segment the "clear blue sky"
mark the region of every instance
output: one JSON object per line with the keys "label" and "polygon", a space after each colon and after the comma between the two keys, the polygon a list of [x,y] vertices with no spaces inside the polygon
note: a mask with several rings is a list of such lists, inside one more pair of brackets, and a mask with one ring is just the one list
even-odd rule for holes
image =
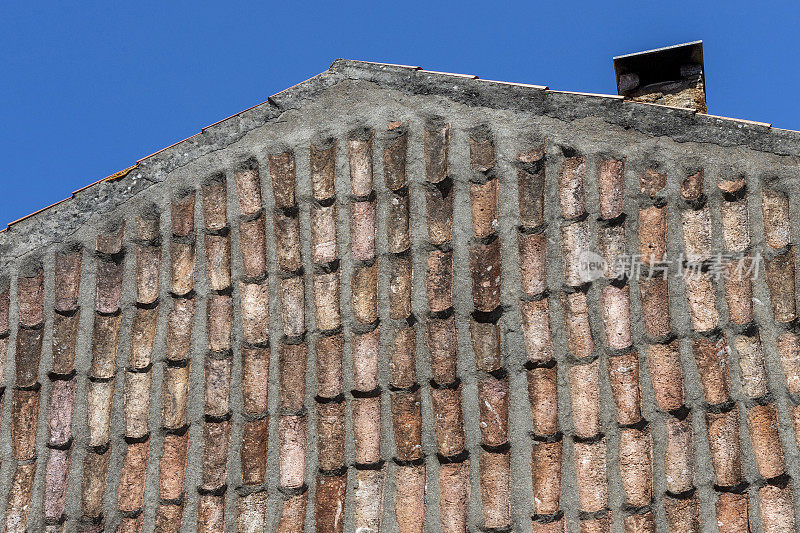
{"label": "clear blue sky", "polygon": [[202,127],[265,100],[268,96],[322,71],[337,57],[416,65],[432,70],[474,74],[483,78],[548,85],[553,89],[616,93],[611,56],[699,39],[704,40],[709,113],[769,122],[778,127],[800,130],[800,105],[796,102],[800,81],[800,7],[797,2],[708,1],[638,2],[625,1],[427,2],[211,2],[42,2],[6,2],[0,16],[0,105],[3,121],[0,137],[0,226],[66,197],[76,189],[126,167],[142,157],[199,131]]}

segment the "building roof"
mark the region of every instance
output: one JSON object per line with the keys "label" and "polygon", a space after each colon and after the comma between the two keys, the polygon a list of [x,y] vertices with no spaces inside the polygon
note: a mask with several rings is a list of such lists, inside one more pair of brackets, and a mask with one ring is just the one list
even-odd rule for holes
{"label": "building roof", "polygon": [[392,65],[336,60],[329,70],[75,193],[74,197],[13,224],[0,237],[0,360],[3,364],[0,489],[5,531],[319,531],[612,531],[795,531],[795,478],[800,474],[800,343],[796,296],[798,133],[610,96],[571,93]]}

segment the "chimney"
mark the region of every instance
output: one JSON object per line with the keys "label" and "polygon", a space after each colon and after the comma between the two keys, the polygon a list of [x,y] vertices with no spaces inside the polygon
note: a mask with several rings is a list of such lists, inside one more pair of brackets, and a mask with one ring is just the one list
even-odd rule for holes
{"label": "chimney", "polygon": [[630,100],[691,109],[701,113],[707,113],[702,40],[663,48],[619,56],[613,58],[617,84],[618,94]]}

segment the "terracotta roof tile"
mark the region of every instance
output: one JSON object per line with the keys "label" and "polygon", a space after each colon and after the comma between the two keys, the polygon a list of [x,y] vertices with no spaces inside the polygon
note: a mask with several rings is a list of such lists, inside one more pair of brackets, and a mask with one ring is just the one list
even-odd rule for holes
{"label": "terracotta roof tile", "polygon": [[666,186],[667,180],[667,174],[658,172],[656,169],[648,168],[643,173],[639,175],[640,188],[642,193],[645,194],[651,198],[655,198],[658,193]]}
{"label": "terracotta roof tile", "polygon": [[729,201],[725,199],[722,202],[720,211],[721,217],[723,242],[726,249],[732,252],[744,252],[750,245],[750,228],[746,197]]}
{"label": "terracotta roof tile", "polygon": [[242,334],[244,341],[253,345],[266,343],[269,339],[269,285],[267,281],[257,283],[239,282],[242,329]]}
{"label": "terracotta roof tile", "polygon": [[253,486],[262,485],[266,480],[268,436],[269,431],[268,418],[260,418],[255,420],[247,421],[243,424],[243,433],[241,447],[241,474],[242,484],[246,486]]}
{"label": "terracotta roof tile", "polygon": [[249,278],[258,278],[266,275],[266,245],[265,218],[263,214],[259,214],[257,217],[247,219],[243,218],[239,220],[240,249],[242,254],[243,274]]}
{"label": "terracotta roof tile", "polygon": [[456,357],[457,346],[455,321],[454,317],[442,318],[428,318],[426,340],[427,346],[430,353],[433,378],[436,383],[443,384],[449,384],[455,382],[457,378]]}
{"label": "terracotta roof tile", "polygon": [[299,217],[294,213],[286,214],[284,212],[276,211],[273,216],[275,240],[275,251],[279,270],[286,272],[297,272],[302,266],[301,247]]}
{"label": "terracotta roof tile", "polygon": [[498,529],[507,528],[511,525],[510,492],[510,455],[506,453],[493,453],[484,451],[480,454],[479,461],[480,493],[483,506],[483,527],[488,528],[494,528]]}
{"label": "terracotta roof tile", "polygon": [[305,415],[280,415],[279,420],[280,478],[280,486],[287,489],[298,489],[304,485],[304,477],[307,434],[307,419]]}
{"label": "terracotta roof tile", "polygon": [[545,154],[544,145],[528,152],[522,152],[518,154],[516,162],[518,166],[517,176],[519,196],[520,225],[525,228],[533,229],[542,225],[544,221],[545,160]]}
{"label": "terracotta roof tile", "polygon": [[183,503],[178,504],[159,504],[156,512],[155,523],[156,530],[171,533],[180,531],[183,518]]}
{"label": "terracotta roof tile", "polygon": [[202,479],[200,490],[205,491],[212,491],[222,488],[225,484],[227,475],[228,445],[230,439],[231,425],[230,419],[219,422],[213,422],[207,421],[203,424]]}
{"label": "terracotta roof tile", "polygon": [[727,343],[724,337],[713,339],[705,337],[701,337],[694,340],[692,344],[692,349],[697,366],[699,376],[706,402],[713,405],[723,404],[730,400],[730,382],[727,357]]}
{"label": "terracotta roof tile", "polygon": [[355,462],[363,465],[375,464],[381,462],[381,437],[380,396],[362,398],[354,397],[352,403],[353,433],[355,448]]}
{"label": "terracotta roof tile", "polygon": [[[60,312],[67,312],[74,311],[78,306],[78,296],[81,279],[81,268],[83,252],[82,248],[78,247],[77,249],[73,247],[54,253],[55,263],[55,309]],[[4,329],[1,325],[0,329]]]}
{"label": "terracotta roof tile", "polygon": [[518,236],[522,290],[527,294],[532,296],[544,293],[546,286],[546,248],[547,240],[544,233],[535,233],[527,234],[519,231]]}
{"label": "terracotta roof tile", "polygon": [[612,221],[608,221],[598,227],[598,248],[604,261],[603,275],[608,279],[622,279],[629,274],[624,271],[626,251],[625,230],[624,222],[618,225],[613,225],[617,220]]}
{"label": "terracotta roof tile", "polygon": [[230,387],[232,360],[228,357],[219,358],[210,356],[207,356],[204,361],[205,387],[205,415],[215,417],[223,417],[230,412]]}
{"label": "terracotta roof tile", "polygon": [[439,472],[439,483],[441,494],[439,503],[442,529],[443,533],[455,533],[467,530],[467,519],[470,490],[469,481],[469,461],[451,464],[441,464]]}
{"label": "terracotta roof tile", "polygon": [[341,333],[328,336],[320,336],[316,339],[315,348],[317,375],[317,396],[326,399],[334,399],[343,394],[343,361],[344,339]]}
{"label": "terracotta roof tile", "polygon": [[72,371],[74,367],[76,347],[78,332],[78,326],[80,318],[80,312],[78,311],[73,315],[62,315],[55,312],[53,323],[53,344],[52,348],[53,356],[53,372],[60,374],[68,374]]}
{"label": "terracotta roof tile", "polygon": [[35,445],[36,435],[36,430],[39,408],[40,391],[38,387],[31,390],[17,389],[13,390],[11,412],[12,420],[11,425],[12,451],[14,459],[21,461],[33,459],[36,455]]}
{"label": "terracotta roof tile", "polygon": [[787,196],[781,192],[764,188],[762,191],[761,204],[764,223],[764,235],[765,243],[770,247],[774,249],[782,249],[789,245],[790,241],[789,212],[789,201]]}
{"label": "terracotta roof tile", "polygon": [[35,329],[27,329],[20,327],[17,333],[15,356],[16,364],[15,372],[16,374],[16,386],[21,387],[29,387],[35,384],[38,379],[38,370],[42,351],[43,329],[39,328]]}
{"label": "terracotta roof tile", "polygon": [[239,531],[262,531],[267,529],[267,492],[263,491],[245,495],[238,499],[237,514],[236,524]]}
{"label": "terracotta roof tile", "polygon": [[664,460],[665,477],[667,490],[674,494],[685,494],[694,487],[694,466],[693,432],[690,418],[684,418],[670,417],[665,420],[667,439]]}
{"label": "terracotta roof tile", "polygon": [[706,206],[700,209],[686,209],[681,212],[681,216],[684,247],[687,261],[694,262],[699,262],[708,260],[711,256],[711,230],[710,209]]}
{"label": "terracotta roof tile", "polygon": [[186,242],[172,240],[170,244],[171,272],[172,273],[170,290],[174,294],[180,296],[188,295],[192,290],[194,286],[195,264],[195,246],[194,241]]}
{"label": "terracotta roof tile", "polygon": [[752,281],[747,276],[743,274],[749,266],[749,261],[746,257],[738,260],[732,260],[726,263],[725,268],[724,286],[726,303],[728,308],[728,313],[730,320],[736,324],[741,325],[748,324],[753,321],[753,302]]}
{"label": "terracotta roof tile", "polygon": [[187,422],[186,411],[188,400],[189,376],[189,368],[188,364],[182,364],[178,366],[167,365],[164,370],[162,393],[162,425],[167,428],[175,430],[184,426]]}
{"label": "terracotta roof tile", "polygon": [[19,464],[14,473],[9,491],[9,498],[7,507],[5,511],[5,530],[10,532],[25,531],[29,516],[30,506],[36,469],[36,463]]}
{"label": "terracotta roof tile", "polygon": [[351,201],[350,208],[351,242],[351,253],[354,259],[360,261],[369,261],[375,257],[375,239],[376,201],[373,199],[362,201]]}
{"label": "terracotta roof tile", "polygon": [[150,445],[149,441],[128,444],[120,476],[120,487],[118,491],[118,508],[125,512],[134,512],[142,508],[144,496],[147,462]]}
{"label": "terracotta roof tile", "polygon": [[144,438],[149,432],[149,428],[148,424],[150,401],[150,395],[152,380],[152,376],[150,371],[143,372],[126,372],[125,376],[124,397],[125,429],[125,436],[135,438]]}
{"label": "terracotta roof tile", "polygon": [[735,406],[732,410],[720,413],[706,412],[706,422],[712,463],[714,468],[716,484],[725,487],[732,487],[738,485],[742,480],[742,470],[739,434],[739,408]]}
{"label": "terracotta roof tile", "polygon": [[95,378],[106,379],[112,378],[115,372],[115,367],[121,322],[121,314],[108,316],[96,314],[94,318],[94,325],[92,339],[92,361],[90,371],[90,375]]}
{"label": "terracotta roof tile", "polygon": [[749,518],[748,494],[739,494],[727,492],[720,493],[716,503],[716,515],[720,533],[749,531],[750,527]]}
{"label": "terracotta roof tile", "polygon": [[445,457],[455,457],[461,454],[465,449],[464,421],[461,403],[462,390],[460,384],[455,388],[432,388],[431,394],[434,412],[436,413],[435,422],[435,429],[438,455]]}
{"label": "terracotta roof tile", "polygon": [[278,285],[281,297],[281,317],[283,325],[283,332],[288,337],[299,337],[306,331],[305,318],[305,312],[304,285],[302,277],[280,278]]}
{"label": "terracotta roof tile", "polygon": [[206,267],[209,277],[209,284],[211,289],[219,291],[225,289],[230,286],[231,280],[230,275],[231,247],[229,235],[223,236],[206,234],[205,237],[206,261]]}
{"label": "terracotta roof tile", "polygon": [[574,442],[574,460],[577,479],[577,486],[581,512],[596,513],[607,508],[606,457],[606,443],[604,438],[594,442]]}
{"label": "terracotta roof tile", "polygon": [[589,322],[587,298],[585,293],[578,291],[562,294],[562,305],[564,309],[565,322],[565,326],[569,350],[572,355],[578,358],[583,358],[588,357],[594,353],[595,346],[591,331],[591,327]]}
{"label": "terracotta roof tile", "polygon": [[501,342],[500,327],[499,323],[481,322],[471,318],[470,323],[470,332],[475,360],[475,365],[478,370],[488,372],[498,371],[503,363],[501,352]]}
{"label": "terracotta roof tile", "polygon": [[558,412],[557,408],[558,394],[557,389],[558,385],[557,370],[556,365],[542,366],[532,368],[527,371],[528,392],[534,435],[542,437],[558,434]]}
{"label": "terracotta roof tile", "polygon": [[408,128],[404,125],[400,125],[399,127],[388,130],[384,135],[383,166],[384,177],[386,186],[391,190],[396,191],[405,186],[407,182],[406,173],[406,162],[408,139]]}
{"label": "terracotta roof tile", "polygon": [[596,360],[590,363],[572,366],[569,370],[569,378],[573,421],[575,428],[575,435],[586,439],[596,437],[601,431],[601,426],[599,404],[599,362]]}
{"label": "terracotta roof tile", "polygon": [[61,520],[65,507],[65,497],[67,489],[71,455],[71,449],[56,449],[50,449],[46,465],[45,476],[44,503],[44,519],[49,522]]}
{"label": "terracotta roof tile", "polygon": [[481,441],[484,446],[498,447],[508,442],[509,394],[507,378],[500,379],[490,376],[478,381],[478,390],[480,417]]}
{"label": "terracotta roof tile", "polygon": [[132,368],[145,368],[152,362],[152,358],[159,315],[159,308],[148,309],[148,308],[137,307],[135,312],[131,329],[131,343],[129,359],[129,363]]}
{"label": "terracotta roof tile", "polygon": [[770,294],[770,298],[774,317],[778,322],[787,323],[793,321],[797,316],[795,292],[795,249],[791,247],[785,252],[765,261],[765,275]]}
{"label": "terracotta roof tile", "polygon": [[559,174],[558,184],[559,200],[562,214],[564,218],[569,219],[577,218],[585,213],[585,198],[584,185],[585,163],[583,156],[573,156],[565,158]]}
{"label": "terracotta roof tile", "polygon": [[427,181],[434,184],[442,182],[449,174],[449,154],[450,132],[450,125],[440,119],[433,119],[426,124],[424,138],[424,149],[425,155],[426,177]]}
{"label": "terracotta roof tile", "polygon": [[109,447],[100,453],[91,450],[87,452],[84,458],[83,469],[83,480],[81,490],[81,506],[83,517],[92,519],[96,522],[102,517],[103,505],[103,495],[105,490],[107,479],[108,463],[111,455]]}
{"label": "terracotta roof tile", "polygon": [[373,142],[374,132],[366,128],[351,131],[348,143],[349,166],[350,172],[351,191],[354,196],[361,197],[367,196],[372,192],[373,186]]}
{"label": "terracotta roof tile", "polygon": [[340,301],[340,273],[337,271],[329,273],[315,273],[313,277],[314,300],[316,315],[316,325],[319,330],[327,331],[331,331],[339,328],[341,324]]}
{"label": "terracotta roof tile", "polygon": [[759,489],[761,518],[764,526],[764,530],[771,533],[792,532],[795,528],[794,506],[791,481],[784,487],[767,485]]}
{"label": "terracotta roof tile", "polygon": [[197,531],[207,533],[222,531],[225,529],[225,525],[224,506],[225,506],[224,495],[208,494],[201,494],[198,500],[197,521]]}
{"label": "terracotta roof tile", "polygon": [[252,347],[242,346],[241,351],[241,376],[243,403],[242,407],[245,413],[256,415],[266,411],[267,407],[268,393],[270,348],[256,346]]}
{"label": "terracotta roof tile", "polygon": [[657,206],[655,205],[639,211],[638,227],[639,233],[639,253],[647,263],[664,261],[666,252],[667,214],[667,206]]}
{"label": "terracotta roof tile", "polygon": [[272,178],[272,188],[276,207],[279,209],[289,209],[296,206],[295,175],[296,170],[294,156],[292,152],[286,151],[278,154],[271,154],[269,157],[269,164],[270,174]]}
{"label": "terracotta roof tile", "polygon": [[110,431],[114,385],[114,381],[97,381],[89,380],[87,396],[87,409],[88,443],[89,447],[99,447],[107,444],[110,440]]}
{"label": "terracotta roof tile", "polygon": [[299,495],[290,497],[283,502],[283,507],[280,516],[280,520],[277,527],[277,533],[302,533],[304,530],[304,519],[306,512],[308,497],[307,491]]}
{"label": "terracotta roof tile", "polygon": [[395,391],[391,393],[391,405],[396,453],[397,458],[403,461],[414,461],[423,458],[423,452],[421,442],[422,420],[420,392],[416,391]]}
{"label": "terracotta roof tile", "polygon": [[652,480],[653,474],[652,448],[653,444],[648,427],[642,430],[633,428],[625,428],[620,431],[619,458],[623,489],[626,495],[626,505],[635,508],[641,508],[650,504],[652,498],[653,486]]}
{"label": "terracotta roof tile", "polygon": [[48,443],[51,447],[61,447],[65,446],[69,443],[71,436],[71,428],[73,413],[73,404],[76,388],[76,382],[73,378],[68,380],[53,380],[50,395],[48,415],[49,436]]}
{"label": "terracotta roof tile", "polygon": [[416,337],[414,327],[403,327],[394,331],[394,339],[393,346],[389,354],[389,366],[391,378],[390,386],[400,389],[409,389],[413,387],[417,381],[416,366]]}
{"label": "terracotta roof tile", "polygon": [[410,223],[410,211],[409,198],[407,188],[391,195],[387,208],[386,223],[387,238],[388,248],[391,253],[401,253],[409,249],[411,243],[409,231]]}
{"label": "terracotta roof tile", "polygon": [[383,491],[385,474],[383,469],[379,470],[356,470],[354,488],[354,517],[353,526],[356,530],[361,529],[380,530],[383,513]]}
{"label": "terracotta roof tile", "polygon": [[253,215],[259,212],[262,208],[261,182],[259,174],[258,163],[253,159],[248,159],[240,164],[234,173],[234,179],[236,186],[238,202],[240,207],[241,212],[245,215]]}
{"label": "terracotta roof tile", "polygon": [[562,442],[560,440],[553,442],[533,442],[531,464],[534,510],[537,516],[556,515],[560,510],[560,502],[562,482],[561,477],[562,455]]}
{"label": "terracotta roof tile", "polygon": [[311,240],[312,258],[314,263],[321,264],[330,263],[336,260],[338,255],[337,235],[336,231],[337,209],[335,204],[328,206],[313,204],[310,211],[311,223]]}
{"label": "terracotta roof tile", "polygon": [[692,328],[696,331],[701,332],[705,332],[710,331],[716,328],[719,322],[719,315],[715,305],[715,290],[712,278],[708,273],[701,273],[697,275],[692,275],[685,277],[686,294]]}
{"label": "terracotta roof tile", "polygon": [[519,304],[522,321],[522,327],[528,360],[535,362],[549,362],[553,356],[553,350],[549,320],[549,298],[544,299],[527,301],[521,300]]}
{"label": "terracotta roof tile", "polygon": [[372,391],[378,387],[379,342],[380,328],[378,327],[364,334],[353,334],[352,339],[353,365],[353,377],[355,390],[363,392]]}
{"label": "terracotta roof tile", "polygon": [[329,402],[331,403],[317,403],[318,466],[319,470],[326,472],[338,471],[345,466],[345,403]]}
{"label": "terracotta roof tile", "polygon": [[409,317],[412,313],[412,288],[413,283],[412,260],[410,256],[402,255],[396,255],[391,258],[389,278],[389,317],[393,319],[403,319]]}
{"label": "terracotta roof tile", "polygon": [[318,475],[317,480],[317,486],[315,494],[315,528],[321,533],[339,533],[343,531],[345,518],[344,513],[347,479],[346,475],[334,476]]}
{"label": "terracotta roof tile", "polygon": [[646,335],[652,339],[662,339],[667,337],[671,331],[668,280],[666,276],[656,276],[638,281],[641,297],[641,306]]}
{"label": "terracotta roof tile", "polygon": [[766,479],[777,478],[785,473],[784,457],[778,430],[779,425],[776,406],[772,404],[756,405],[748,409],[747,416],[750,433],[750,438],[758,469],[760,475]]}
{"label": "terracotta roof tile", "polygon": [[582,276],[581,265],[581,254],[590,250],[588,222],[585,220],[564,224],[561,228],[561,243],[562,263],[564,282],[568,287],[577,287],[582,285],[584,281]]}
{"label": "terracotta roof tile", "polygon": [[733,344],[739,356],[739,364],[741,372],[741,383],[743,390],[748,397],[755,399],[764,397],[769,394],[768,381],[766,373],[766,365],[760,337],[758,333],[752,336],[742,335],[735,336]]}
{"label": "terracotta roof tile", "polygon": [[473,244],[470,248],[470,268],[472,276],[472,285],[473,303],[478,310],[484,312],[490,312],[500,305],[501,287],[500,246],[500,240],[496,239],[488,244]]}
{"label": "terracotta roof tile", "polygon": [[623,425],[634,425],[642,419],[642,400],[639,385],[640,377],[638,352],[632,351],[613,357],[608,357],[608,365],[609,379],[616,410],[617,423]]}
{"label": "terracotta roof tile", "polygon": [[627,286],[621,287],[617,287],[613,285],[608,285],[602,288],[602,304],[603,320],[605,325],[606,341],[606,346],[613,349],[624,349],[629,347],[632,343],[630,301],[629,290]]}
{"label": "terracotta roof tile", "polygon": [[701,531],[700,520],[700,501],[695,495],[687,498],[673,498],[666,496],[664,502],[668,531],[679,533],[698,533]]}
{"label": "terracotta roof tile", "polygon": [[305,380],[308,352],[308,348],[305,343],[293,344],[281,343],[280,347],[279,368],[280,392],[280,407],[287,412],[296,412],[302,410],[305,399]]}
{"label": "terracotta roof tile", "polygon": [[194,190],[185,189],[178,191],[172,201],[171,210],[172,235],[178,237],[184,237],[188,236],[194,232],[194,215],[196,195]]}
{"label": "terracotta roof tile", "polygon": [[161,249],[159,246],[143,245],[136,246],[137,293],[137,302],[144,304],[152,304],[158,299],[159,293],[159,277],[160,271]]}
{"label": "terracotta roof tile", "polygon": [[425,466],[397,466],[395,473],[395,484],[397,488],[394,503],[394,512],[397,523],[397,533],[420,533],[424,532],[426,491],[426,471]]}
{"label": "terracotta roof tile", "polygon": [[598,163],[598,182],[600,210],[600,216],[604,219],[612,219],[616,218],[622,214],[624,199],[624,160],[616,159],[604,159]]}
{"label": "terracotta roof tile", "polygon": [[230,295],[226,294],[212,294],[208,296],[207,302],[206,317],[208,344],[209,351],[218,352],[224,352],[230,350],[231,346],[232,325],[233,317],[233,304]]}
{"label": "terracotta roof tile", "polygon": [[499,179],[488,179],[483,183],[476,183],[474,182],[470,184],[470,191],[474,232],[474,237],[478,239],[485,238],[496,233],[498,226],[499,207],[498,203],[499,191]]}

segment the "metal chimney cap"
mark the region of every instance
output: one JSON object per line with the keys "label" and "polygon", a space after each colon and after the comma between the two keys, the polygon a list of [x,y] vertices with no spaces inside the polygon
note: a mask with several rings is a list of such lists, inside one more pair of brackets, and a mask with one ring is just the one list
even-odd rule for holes
{"label": "metal chimney cap", "polygon": [[699,65],[702,82],[705,87],[703,52],[703,40],[697,41],[613,57],[618,93],[623,96],[627,92],[620,81],[625,74],[638,76],[639,87],[661,82],[676,81],[686,77],[686,65]]}

